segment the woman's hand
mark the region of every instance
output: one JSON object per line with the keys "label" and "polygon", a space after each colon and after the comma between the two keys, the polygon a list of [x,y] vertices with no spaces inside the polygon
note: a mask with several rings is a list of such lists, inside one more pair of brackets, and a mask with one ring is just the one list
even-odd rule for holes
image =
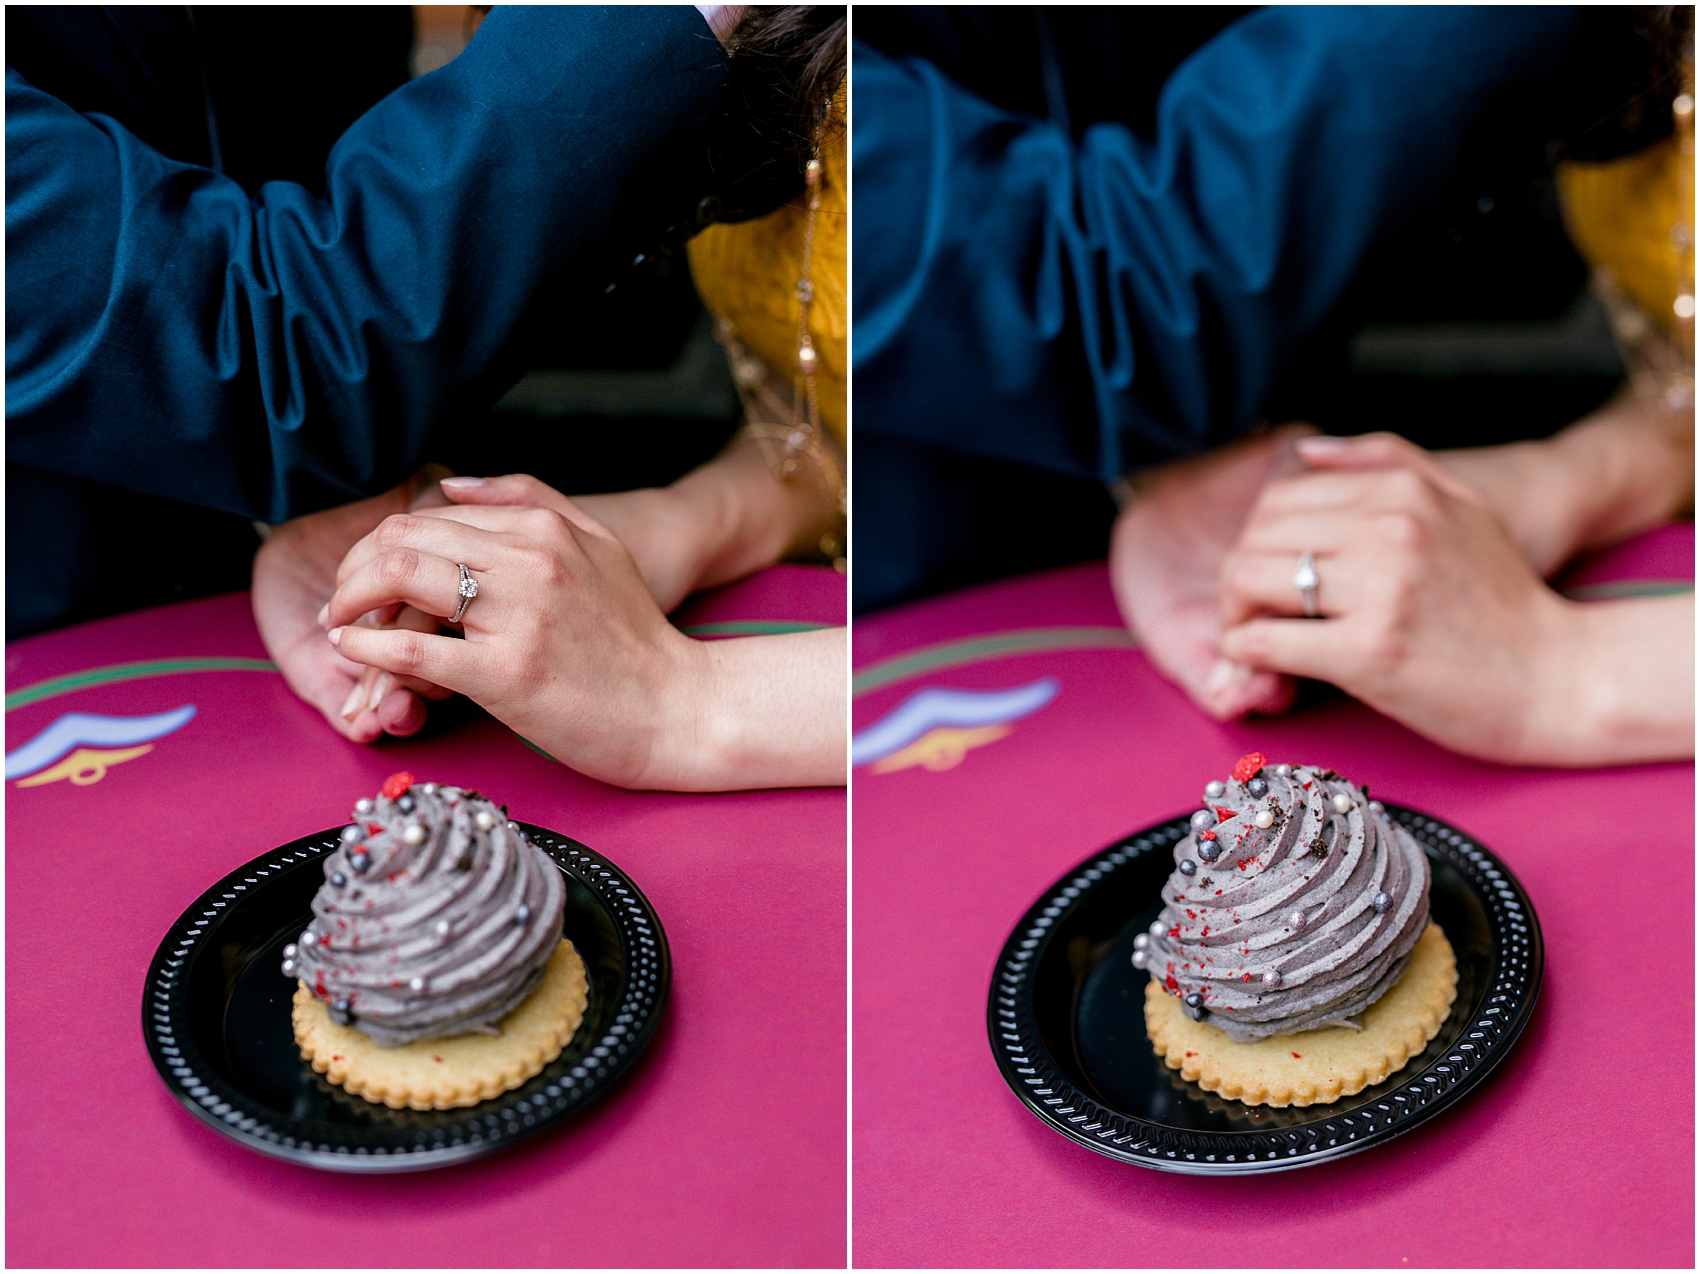
{"label": "woman's hand", "polygon": [[[1577,765],[1649,758],[1692,749],[1692,688],[1691,649],[1681,647],[1682,615],[1670,607],[1611,611],[1569,603],[1544,586],[1478,492],[1423,451],[1388,434],[1359,439],[1307,439],[1296,444],[1312,471],[1281,479],[1264,490],[1221,574],[1222,649],[1228,657],[1265,670],[1328,681],[1438,743],[1468,755],[1509,763]],[[1293,570],[1304,552],[1314,553],[1321,620],[1304,619]],[[1673,744],[1672,714],[1662,700],[1687,693],[1688,742]],[[1623,622],[1656,616],[1642,650]],[[1657,650],[1658,676],[1628,666]],[[1687,603],[1686,629],[1692,642],[1692,602]],[[1381,467],[1361,467],[1368,455]]]}
{"label": "woman's hand", "polygon": [[[557,508],[471,505],[389,517],[352,549],[338,570],[338,586],[322,619],[339,651],[349,659],[466,694],[527,738],[573,768],[626,787],[673,786],[680,772],[678,750],[693,728],[688,707],[699,700],[708,669],[700,647],[666,623],[627,552],[610,532],[560,496]],[[459,607],[460,562],[469,568],[480,588],[461,619],[466,640],[420,632],[352,627],[355,618],[400,603],[446,620]]]}

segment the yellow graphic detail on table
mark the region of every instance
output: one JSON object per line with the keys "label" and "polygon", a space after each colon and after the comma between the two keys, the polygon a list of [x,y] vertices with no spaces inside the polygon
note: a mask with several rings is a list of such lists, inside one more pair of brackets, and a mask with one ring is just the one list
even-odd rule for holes
{"label": "yellow graphic detail on table", "polygon": [[1013,727],[1005,723],[975,728],[936,727],[910,745],[872,764],[869,768],[871,773],[883,774],[918,766],[937,772],[953,768],[960,764],[970,750],[1002,739],[1013,732]]}
{"label": "yellow graphic detail on table", "polygon": [[16,787],[31,787],[69,778],[74,785],[85,786],[97,782],[105,776],[109,767],[134,759],[152,751],[152,743],[135,747],[120,749],[101,749],[79,748],[63,760],[50,768],[16,782]]}

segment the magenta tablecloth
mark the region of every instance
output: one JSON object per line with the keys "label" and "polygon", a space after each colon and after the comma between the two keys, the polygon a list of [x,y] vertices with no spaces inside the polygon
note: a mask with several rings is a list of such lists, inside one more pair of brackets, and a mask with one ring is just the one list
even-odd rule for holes
{"label": "magenta tablecloth", "polygon": [[[1291,717],[1222,726],[1196,711],[1122,634],[1102,564],[988,586],[859,622],[854,635],[857,737],[924,686],[996,691],[1056,678],[1055,699],[1007,727],[988,726],[960,758],[854,775],[854,1259],[859,1266],[1691,1266],[1693,1262],[1693,768],[1688,763],[1570,772],[1492,767],[1451,755],[1341,697]],[[1073,865],[1123,835],[1193,808],[1203,784],[1250,751],[1331,765],[1388,799],[1434,813],[1495,849],[1529,890],[1545,934],[1547,963],[1540,1004],[1519,1045],[1478,1093],[1405,1137],[1337,1163],[1240,1180],[1179,1177],[1105,1159],[1043,1127],[1004,1085],[986,1042],[988,983],[1001,945],[1032,900]],[[1590,597],[1625,592],[1623,581],[1693,581],[1693,533],[1691,525],[1664,529],[1579,570],[1567,583]]]}
{"label": "magenta tablecloth", "polygon": [[[843,1265],[845,1230],[845,807],[840,789],[701,795],[627,793],[587,780],[540,756],[487,717],[417,740],[362,747],[341,740],[268,669],[243,594],[142,612],[12,644],[7,650],[8,754],[67,713],[152,714],[194,704],[193,720],[92,782],[9,783],[7,818],[7,1261],[12,1266],[539,1266]],[[675,976],[666,1021],[631,1081],[582,1119],[489,1160],[425,1174],[378,1178],[332,1175],[267,1159],[231,1143],[182,1109],[154,1073],[140,1031],[143,979],[156,946],[176,916],[219,876],[274,846],[343,821],[353,801],[399,769],[484,789],[522,818],[573,835],[625,868],[656,906],[671,944]],[[678,618],[687,628],[721,634],[844,621],[844,582],[830,572],[781,568],[694,604]]]}

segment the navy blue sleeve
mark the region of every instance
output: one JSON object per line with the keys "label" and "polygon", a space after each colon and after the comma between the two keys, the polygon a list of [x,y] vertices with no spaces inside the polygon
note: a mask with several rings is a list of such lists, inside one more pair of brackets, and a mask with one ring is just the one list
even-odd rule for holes
{"label": "navy blue sleeve", "polygon": [[1575,10],[1525,7],[1271,7],[1238,21],[1190,57],[1165,84],[1151,143],[1119,125],[1094,124],[1076,145],[1060,125],[997,110],[917,59],[895,60],[859,42],[853,50],[854,360],[856,430],[1107,481],[1134,467],[1197,451],[1247,428],[1285,357],[1322,322],[1377,239],[1441,189],[1472,122],[1493,95],[1562,54],[1575,33]]}
{"label": "navy blue sleeve", "polygon": [[706,124],[719,112],[726,62],[695,8],[506,6],[494,10],[460,59],[392,93],[352,125],[329,155],[323,200],[290,183],[267,183],[252,200],[237,183],[208,169],[167,160],[106,116],[79,114],[8,69],[6,85],[7,457],[31,466],[274,522],[392,484],[420,463],[425,440],[436,425],[485,408],[517,377],[516,335],[533,300],[544,288],[599,294],[629,255],[693,212],[681,156],[706,152]]}

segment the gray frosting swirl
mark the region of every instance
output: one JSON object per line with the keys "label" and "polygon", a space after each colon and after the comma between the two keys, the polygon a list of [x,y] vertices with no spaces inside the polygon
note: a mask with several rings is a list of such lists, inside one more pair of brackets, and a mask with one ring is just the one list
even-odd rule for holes
{"label": "gray frosting swirl", "polygon": [[560,871],[490,801],[458,787],[416,784],[398,797],[359,801],[341,844],[324,862],[325,881],[311,903],[314,918],[297,943],[285,949],[284,974],[299,977],[331,1010],[332,1018],[361,1030],[383,1047],[474,1032],[499,1033],[499,1022],[533,991],[560,939],[566,892]]}
{"label": "gray frosting swirl", "polygon": [[[1193,831],[1174,848],[1176,869],[1164,887],[1161,918],[1138,943],[1134,961],[1185,1002],[1189,1016],[1215,1025],[1238,1043],[1331,1026],[1361,1027],[1360,1014],[1398,981],[1429,918],[1430,865],[1416,841],[1363,793],[1331,770],[1309,766],[1266,765],[1246,783],[1231,779],[1208,787]],[[1261,781],[1268,789],[1256,797],[1247,786]]]}

